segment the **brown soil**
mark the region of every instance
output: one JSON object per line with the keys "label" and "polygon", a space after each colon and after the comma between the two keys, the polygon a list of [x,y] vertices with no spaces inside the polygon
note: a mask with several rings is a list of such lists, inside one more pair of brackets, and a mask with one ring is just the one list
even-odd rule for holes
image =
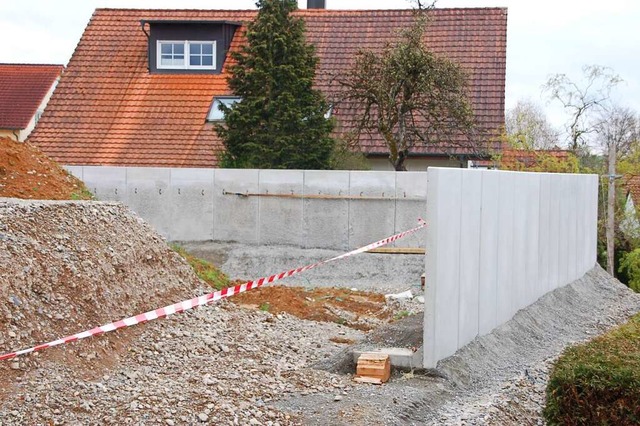
{"label": "brown soil", "polygon": [[0,138],[0,197],[7,197],[27,199],[48,199],[52,200],[75,199],[90,199],[91,196],[82,182],[67,172],[59,165],[45,155],[37,148],[28,143],[20,143],[8,138]]}
{"label": "brown soil", "polygon": [[337,288],[326,288],[306,289],[302,287],[272,286],[258,289],[235,296],[231,299],[234,303],[264,310],[274,314],[285,312],[302,319],[327,322],[334,322],[364,331],[368,331],[383,322],[387,322],[392,318],[393,310],[387,306],[384,296],[380,294]]}
{"label": "brown soil", "polygon": [[[146,224],[122,205],[81,201],[52,203],[42,202],[28,202],[0,201],[0,352],[4,353],[46,342],[193,296],[201,284],[191,268]],[[10,369],[12,362],[0,362],[0,389],[9,390],[25,372],[48,360],[76,367],[90,378],[119,362],[119,356],[125,356],[129,341],[136,338],[143,328],[133,328],[118,331],[104,336],[65,345],[57,350],[48,350],[33,356],[17,358],[21,370]],[[0,390],[0,402],[4,393]]]}

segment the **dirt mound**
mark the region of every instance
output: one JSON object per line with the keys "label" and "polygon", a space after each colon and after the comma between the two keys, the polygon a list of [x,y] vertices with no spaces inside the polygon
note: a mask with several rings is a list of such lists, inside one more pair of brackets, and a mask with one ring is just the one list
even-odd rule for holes
{"label": "dirt mound", "polygon": [[9,197],[27,199],[49,199],[53,200],[76,199],[90,199],[91,195],[87,190],[82,182],[67,172],[59,165],[45,155],[37,148],[27,143],[20,143],[7,138],[0,138],[0,197]]}
{"label": "dirt mound", "polygon": [[233,302],[238,304],[255,306],[262,310],[277,314],[285,312],[302,319],[342,324],[360,330],[367,331],[378,325],[391,319],[394,313],[394,309],[386,303],[384,296],[380,294],[352,290],[341,288],[325,288],[307,289],[299,287],[274,286],[259,289],[233,297]]}
{"label": "dirt mound", "polygon": [[[192,270],[165,242],[153,229],[122,205],[87,201],[32,201],[0,200],[0,352],[7,352],[39,344],[193,296],[201,283]],[[21,372],[13,370],[37,367],[41,360],[62,357],[66,363],[75,363],[97,359],[105,364],[111,363],[132,332],[124,330],[102,338],[89,339],[80,343],[68,345],[63,350],[50,350],[34,356],[20,358],[18,363],[0,362],[0,388],[6,389]],[[87,371],[98,370],[95,362]]]}

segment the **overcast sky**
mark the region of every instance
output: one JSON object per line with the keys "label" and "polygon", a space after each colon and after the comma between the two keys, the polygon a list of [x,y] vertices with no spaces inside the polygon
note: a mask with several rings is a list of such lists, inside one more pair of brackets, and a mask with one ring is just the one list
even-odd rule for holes
{"label": "overcast sky", "polygon": [[[582,65],[595,64],[611,67],[625,80],[615,94],[618,102],[640,112],[640,0],[610,0],[606,1],[582,0],[438,0],[437,7],[508,7],[508,37],[506,106],[511,108],[519,99],[528,98],[543,104],[551,121],[560,128],[564,120],[561,109],[546,104],[547,98],[540,89],[551,73],[564,73],[574,80],[580,81]],[[102,7],[226,9],[230,8],[255,9],[255,1],[247,0],[0,0],[0,39],[3,47],[0,51],[0,62],[39,63],[67,63],[95,8]],[[327,8],[340,9],[384,9],[409,7],[408,0],[326,0]],[[306,7],[306,0],[299,0],[300,7]]]}

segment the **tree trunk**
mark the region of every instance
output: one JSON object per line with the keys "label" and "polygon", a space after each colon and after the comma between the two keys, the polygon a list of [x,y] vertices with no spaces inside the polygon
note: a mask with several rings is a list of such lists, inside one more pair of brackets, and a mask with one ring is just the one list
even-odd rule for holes
{"label": "tree trunk", "polygon": [[614,266],[615,256],[615,244],[614,240],[615,234],[615,185],[616,163],[616,144],[611,141],[608,152],[608,188],[607,211],[606,234],[607,258],[607,271],[613,276],[615,276],[615,270]]}

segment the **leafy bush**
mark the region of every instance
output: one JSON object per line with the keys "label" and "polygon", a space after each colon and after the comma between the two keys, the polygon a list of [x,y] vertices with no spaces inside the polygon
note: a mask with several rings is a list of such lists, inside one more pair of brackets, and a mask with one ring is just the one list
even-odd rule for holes
{"label": "leafy bush", "polygon": [[172,244],[171,249],[185,259],[194,270],[197,276],[208,284],[214,288],[219,290],[226,287],[230,284],[228,277],[215,266],[205,260],[196,257],[187,252],[184,248],[176,244]]}
{"label": "leafy bush", "polygon": [[618,271],[626,276],[628,279],[627,285],[636,292],[640,292],[640,249],[636,249],[632,251],[627,253],[622,257],[620,267],[619,265]]}
{"label": "leafy bush", "polygon": [[634,317],[626,324],[585,344],[569,348],[558,360],[553,367],[547,389],[547,405],[543,413],[549,425],[640,425],[640,314]]}

